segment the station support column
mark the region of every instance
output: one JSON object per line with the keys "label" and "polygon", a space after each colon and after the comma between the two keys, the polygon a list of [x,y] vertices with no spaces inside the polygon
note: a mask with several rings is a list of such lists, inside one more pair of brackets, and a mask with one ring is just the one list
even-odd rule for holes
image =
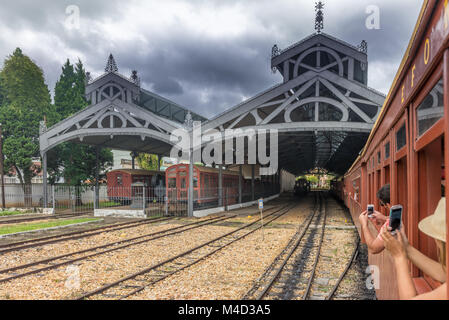
{"label": "station support column", "polygon": [[239,165],[239,184],[238,188],[240,189],[238,189],[239,195],[239,203],[242,203],[242,165]]}
{"label": "station support column", "polygon": [[218,180],[218,205],[219,207],[223,206],[223,172],[222,165],[219,165]]}
{"label": "station support column", "polygon": [[253,163],[251,166],[251,198],[253,202],[255,199],[255,180],[254,182],[255,176],[255,166]]}
{"label": "station support column", "polygon": [[48,153],[44,152],[42,154],[42,159],[43,177],[42,175],[43,181],[43,208],[47,208],[48,200],[47,180],[47,154]]}
{"label": "station support column", "polygon": [[94,201],[95,205],[95,208],[99,208],[99,163],[100,147],[97,146],[96,149],[96,154],[95,173],[95,197]]}
{"label": "station support column", "polygon": [[189,159],[189,172],[188,191],[188,215],[189,217],[193,217],[193,204],[194,200],[193,198],[194,194],[193,185],[193,176],[194,172],[193,165],[193,147],[190,148]]}

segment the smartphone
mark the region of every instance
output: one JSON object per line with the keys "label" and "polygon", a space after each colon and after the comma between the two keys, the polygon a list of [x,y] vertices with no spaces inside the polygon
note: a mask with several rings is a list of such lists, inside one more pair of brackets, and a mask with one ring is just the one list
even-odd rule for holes
{"label": "smartphone", "polygon": [[396,232],[396,230],[400,229],[403,208],[402,205],[395,205],[390,208],[389,222],[389,227],[391,228],[390,232],[393,234],[397,233]]}
{"label": "smartphone", "polygon": [[373,218],[374,209],[374,205],[372,204],[368,204],[367,206],[367,210],[368,216],[369,218]]}

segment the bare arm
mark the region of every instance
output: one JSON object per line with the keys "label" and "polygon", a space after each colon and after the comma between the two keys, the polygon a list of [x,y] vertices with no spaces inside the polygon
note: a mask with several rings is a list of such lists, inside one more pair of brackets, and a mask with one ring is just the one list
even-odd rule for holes
{"label": "bare arm", "polygon": [[402,300],[406,300],[414,298],[417,294],[411,275],[409,271],[408,260],[405,255],[403,256],[394,258],[394,262],[396,270],[397,275],[397,279],[399,294],[399,298]]}
{"label": "bare arm", "polygon": [[397,233],[395,238],[388,230],[384,226],[381,231],[381,236],[384,240],[385,246],[391,255],[393,259],[396,273],[399,295],[400,300],[406,300],[414,298],[417,294],[411,275],[409,271],[408,261],[406,251],[406,246],[402,238],[401,233]]}
{"label": "bare arm", "polygon": [[359,220],[361,225],[362,232],[366,243],[370,252],[374,254],[377,254],[383,251],[384,247],[383,241],[378,237],[374,237],[369,229],[368,222],[367,212],[365,211],[359,216]]}
{"label": "bare arm", "polygon": [[428,257],[410,245],[408,245],[406,251],[409,258],[415,266],[416,266],[426,274],[433,278],[433,279],[443,283],[446,281],[446,271],[440,263]]}
{"label": "bare arm", "polygon": [[447,300],[447,284],[445,283],[433,291],[418,295],[412,298],[414,300]]}

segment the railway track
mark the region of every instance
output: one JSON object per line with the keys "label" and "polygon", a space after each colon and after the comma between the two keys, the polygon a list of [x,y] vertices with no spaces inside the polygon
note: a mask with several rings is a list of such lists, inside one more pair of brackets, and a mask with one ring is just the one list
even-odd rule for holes
{"label": "railway track", "polygon": [[[89,292],[85,293],[77,298],[79,300],[90,298],[125,299],[142,291],[148,287],[167,278],[172,275],[181,271],[201,261],[228,246],[244,238],[262,228],[261,225],[247,231],[247,229],[259,223],[261,218],[253,222],[248,223],[234,230],[179,254],[154,265]],[[295,206],[287,205],[269,214],[264,216],[265,224],[269,224],[277,219],[291,210]]]}
{"label": "railway track", "polygon": [[[316,265],[312,260],[316,260],[316,255],[319,254],[319,247],[312,244],[317,238],[316,227],[322,222],[322,230],[324,230],[325,209],[323,210],[321,193],[315,193],[315,203],[312,213],[308,219],[300,225],[297,231],[283,250],[274,260],[252,287],[241,299],[247,300],[251,299],[260,300],[266,298],[291,299],[295,291],[310,288],[310,280],[305,284],[304,279],[313,279],[314,269],[313,266]],[[306,264],[313,263],[312,269],[306,270]],[[309,228],[314,221],[315,228]],[[286,267],[291,260],[293,260],[288,269]],[[322,238],[323,231],[319,234]],[[318,239],[320,244],[323,241]],[[299,274],[294,273],[299,270]],[[305,243],[301,240],[306,239]]]}
{"label": "railway track", "polygon": [[[83,260],[136,245],[145,243],[165,237],[181,233],[190,230],[230,219],[236,217],[236,215],[230,216],[221,216],[194,222],[160,231],[150,233],[131,238],[113,242],[81,250],[60,255],[24,264],[3,269],[0,270],[0,283],[9,281],[30,275],[43,272],[76,262]],[[22,271],[19,273],[16,271]]]}
{"label": "railway track", "polygon": [[137,227],[143,225],[166,221],[173,219],[167,217],[161,218],[149,219],[120,223],[84,230],[75,231],[56,235],[37,238],[34,239],[24,240],[6,244],[0,244],[0,255],[9,252],[32,248],[45,245],[69,240],[73,240],[96,235],[100,234],[104,232],[109,232],[121,230],[131,228]]}
{"label": "railway track", "polygon": [[359,253],[359,248],[360,240],[357,232],[357,240],[350,258],[348,261],[344,270],[341,274],[337,281],[337,282],[333,287],[330,293],[326,296],[325,300],[332,300],[332,299],[335,295],[341,283],[350,269],[357,257]]}
{"label": "railway track", "polygon": [[34,217],[14,219],[9,219],[1,218],[0,221],[0,225],[3,224],[10,224],[26,222],[44,220],[62,219],[63,218],[76,217],[85,215],[90,212],[82,212],[80,213],[59,214],[57,214],[44,216]]}
{"label": "railway track", "polygon": [[[332,300],[339,288],[341,283],[350,269],[354,262],[356,260],[359,253],[360,243],[360,238],[357,230],[356,228],[355,233],[356,239],[354,245],[353,251],[352,251],[350,259],[347,262],[345,268],[337,280],[337,281],[333,287],[328,295],[326,296],[325,300]],[[355,225],[351,215],[349,212],[349,218],[350,216],[353,225]]]}
{"label": "railway track", "polygon": [[[303,223],[284,249],[275,259],[253,286],[242,298],[246,300],[253,299],[257,300],[266,299],[281,299],[286,300],[299,299],[306,300],[310,298],[317,272],[317,268],[320,258],[325,233],[327,214],[327,201],[323,197],[321,192],[316,197],[313,212],[309,219]],[[324,299],[331,300],[349,269],[357,254],[359,240],[357,234],[357,241],[347,265],[330,292]]]}

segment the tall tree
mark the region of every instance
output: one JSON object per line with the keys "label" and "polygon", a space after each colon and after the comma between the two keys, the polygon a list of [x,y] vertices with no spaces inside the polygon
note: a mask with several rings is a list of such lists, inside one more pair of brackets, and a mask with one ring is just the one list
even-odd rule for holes
{"label": "tall tree", "polygon": [[136,158],[138,164],[140,168],[147,170],[158,170],[158,162],[157,155],[144,153],[139,153],[137,157]]}
{"label": "tall tree", "polygon": [[[67,184],[77,186],[82,185],[87,181],[93,182],[95,178],[95,174],[96,152],[95,147],[68,142],[58,146],[56,152],[53,152],[53,159],[51,164],[49,164],[51,175],[51,182],[56,180],[56,178],[62,176]],[[54,120],[60,121],[85,108],[88,104],[85,98],[85,71],[82,63],[80,60],[73,66],[68,59],[62,68],[62,73],[55,86],[55,94],[54,98],[55,108],[58,118]],[[112,165],[112,152],[108,149],[102,149],[99,158],[100,171],[104,171],[108,166]]]}
{"label": "tall tree", "polygon": [[32,157],[39,157],[39,122],[44,119],[44,115],[54,115],[52,108],[50,94],[47,86],[44,81],[44,77],[43,72],[28,56],[24,55],[21,49],[17,48],[12,55],[8,56],[4,62],[4,66],[0,73],[0,83],[2,100],[2,104],[0,110],[0,121],[3,125],[4,135],[4,141],[3,150],[5,157],[5,168],[14,168],[23,187],[25,194],[25,199],[26,205],[31,205],[31,188],[25,187],[31,185],[31,180],[41,169],[33,166]]}

